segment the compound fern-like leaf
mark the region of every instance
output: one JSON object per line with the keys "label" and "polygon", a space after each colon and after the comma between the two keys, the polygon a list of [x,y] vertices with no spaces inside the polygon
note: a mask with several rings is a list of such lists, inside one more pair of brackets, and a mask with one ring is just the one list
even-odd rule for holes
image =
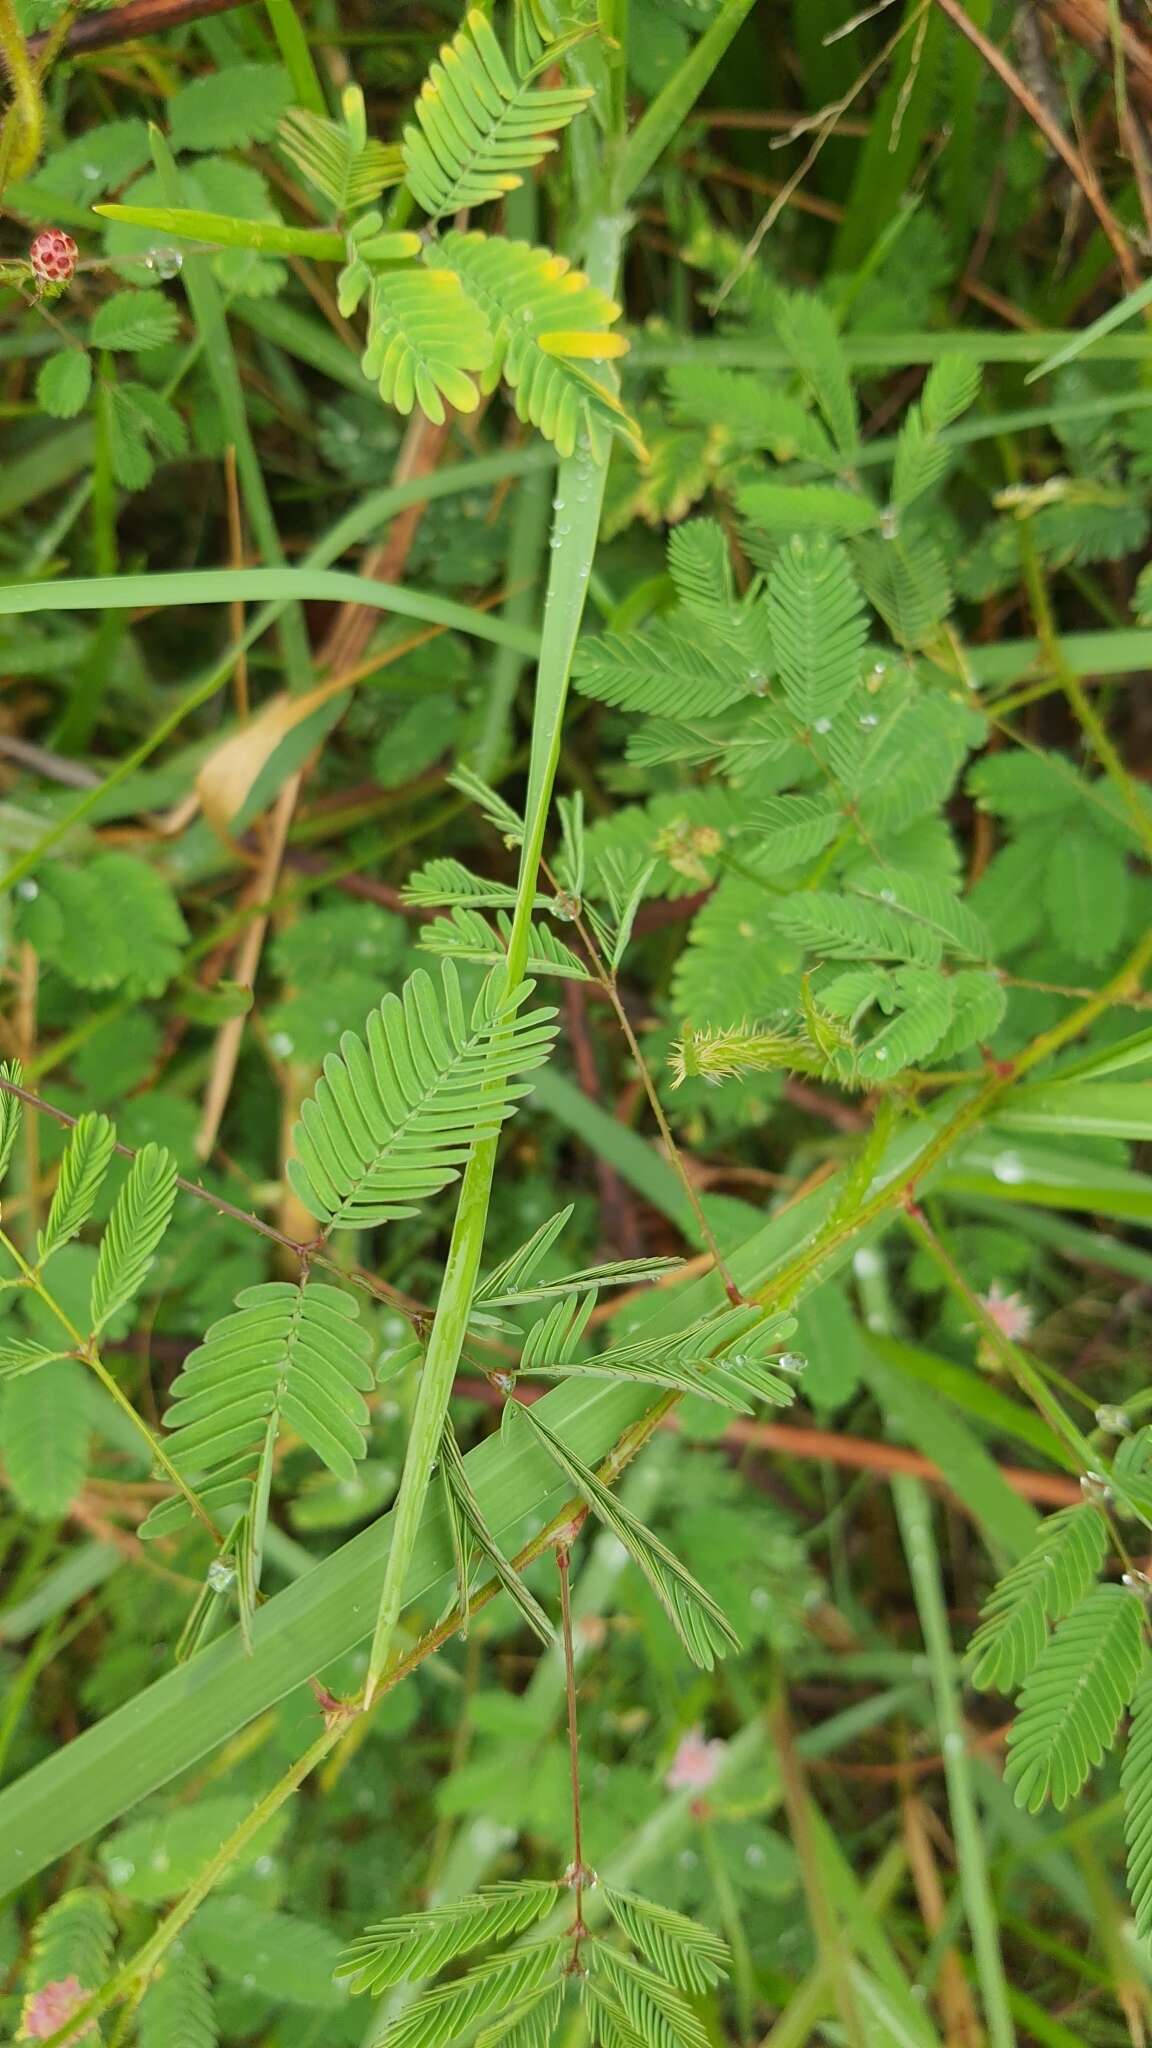
{"label": "compound fern-like leaf", "polygon": [[[23,1106],[19,1098],[3,1089],[0,1093],[0,1180],[6,1174],[20,1128]],[[23,1083],[23,1070],[21,1061],[14,1059],[0,1062],[0,1078],[19,1088]]]}
{"label": "compound fern-like leaf", "polygon": [[611,633],[580,642],[573,675],[579,692],[622,709],[676,718],[713,717],[764,683],[763,671],[752,670],[730,645],[697,622],[658,619],[645,631],[622,636]]}
{"label": "compound fern-like leaf", "polygon": [[[449,1511],[460,1538],[459,1549],[464,1561],[470,1548],[486,1561],[530,1628],[546,1646],[554,1641],[555,1633],[547,1615],[502,1551],[486,1521],[470,1482],[450,1421],[441,1440],[441,1474],[449,1500]],[[466,1616],[468,1587],[466,1567],[459,1572],[462,1613]]]}
{"label": "compound fern-like leaf", "polygon": [[348,86],[342,97],[343,122],[333,121],[299,106],[288,109],[282,117],[277,137],[281,148],[319,193],[324,196],[339,216],[370,206],[384,188],[402,181],[406,170],[402,151],[367,138],[363,96],[357,87]]}
{"label": "compound fern-like leaf", "polygon": [[1029,1676],[1020,1698],[1017,1717],[1009,1734],[1005,1779],[1019,1806],[1036,1813],[1048,1801],[1063,1810],[1102,1759],[1139,1677],[1143,1652],[1143,1616],[1139,1597],[1122,1585],[1106,1584],[1098,1586],[1062,1622]]}
{"label": "compound fern-like leaf", "polygon": [[[454,908],[450,917],[437,918],[424,928],[419,941],[422,950],[441,955],[470,959],[486,965],[496,965],[506,960],[512,923],[504,909],[498,911],[494,928],[479,911],[460,904]],[[535,921],[531,928],[526,970],[530,976],[551,975],[570,980],[588,981],[592,978],[588,969],[571,949],[555,936],[547,925]]]}
{"label": "compound fern-like leaf", "polygon": [[667,1907],[637,1896],[601,1886],[600,1895],[616,1923],[635,1948],[645,1955],[664,1978],[688,1991],[701,1993],[727,1975],[731,1959],[727,1944],[710,1930]]}
{"label": "compound fern-like leaf", "polygon": [[1036,1662],[1047,1641],[1048,1625],[1068,1614],[1095,1581],[1107,1544],[1107,1526],[1097,1507],[1087,1504],[1061,1510],[1045,1519],[1037,1545],[1010,1570],[987,1600],[969,1652],[973,1662],[973,1684],[983,1689],[1011,1692],[1022,1682]]}
{"label": "compound fern-like leaf", "polygon": [[1125,1806],[1125,1835],[1127,1846],[1127,1879],[1138,1935],[1143,1941],[1152,1929],[1152,1674],[1146,1672],[1134,1699],[1132,1721],[1122,1773],[1122,1784]]}
{"label": "compound fern-like leaf", "polygon": [[484,2029],[476,2038],[476,2048],[551,2048],[560,2022],[564,1999],[564,1984],[544,1985],[523,2003],[509,2012],[493,2027]]}
{"label": "compound fern-like leaf", "polygon": [[708,2034],[700,2017],[675,1988],[630,1955],[597,1940],[594,1950],[594,1973],[605,1978],[615,1999],[638,2040],[665,2048],[708,2048]]}
{"label": "compound fern-like leaf", "polygon": [[139,2048],[216,2048],[218,2036],[214,2004],[205,1966],[192,1949],[180,1948],[151,1983],[141,2003],[138,2024]]}
{"label": "compound fern-like leaf", "polygon": [[407,266],[383,269],[372,280],[369,307],[369,339],[361,361],[365,375],[377,384],[382,397],[405,415],[416,405],[435,424],[446,418],[445,402],[468,414],[479,404],[479,390],[471,373],[484,369],[493,357],[493,337],[486,317],[452,270]]}
{"label": "compound fern-like leaf", "polygon": [[622,355],[628,345],[610,330],[621,309],[562,256],[531,244],[452,230],[425,252],[428,267],[455,275],[469,298],[483,311],[496,343],[483,381],[492,389],[501,373],[511,388],[518,417],[534,425],[566,456],[574,453],[581,430],[601,444],[608,430],[635,437],[635,429],[612,386],[585,366]]}
{"label": "compound fern-like leaf", "polygon": [[451,43],[443,46],[424,83],[414,109],[416,121],[404,130],[403,144],[408,183],[419,205],[434,218],[503,197],[522,183],[520,172],[534,166],[557,147],[551,136],[566,127],[584,109],[592,95],[590,88],[575,86],[539,88],[531,80],[554,61],[554,51],[545,50],[527,75],[515,76],[486,17],[473,9]]}
{"label": "compound fern-like leaf", "polygon": [[739,1646],[738,1639],[720,1608],[665,1545],[625,1507],[531,1409],[514,1402],[506,1404],[503,1418],[519,1417],[531,1430],[591,1508],[621,1542],[644,1575],[693,1661],[709,1670],[719,1655]]}
{"label": "compound fern-like leaf", "polygon": [[863,602],[844,549],[824,537],[795,537],[780,553],[769,580],[767,596],[768,619],[781,682],[790,709],[804,727],[817,730],[828,727],[861,681],[867,627]]}
{"label": "compound fern-like leaf", "polygon": [[558,1903],[560,1888],[556,1883],[527,1881],[489,1885],[456,1901],[397,1916],[370,1926],[348,1946],[336,1970],[337,1977],[350,1980],[352,1992],[379,1992],[406,1980],[430,1978],[459,1955],[511,1938],[537,1922]]}
{"label": "compound fern-like leaf", "polygon": [[368,1020],[364,1039],[345,1033],[339,1056],[330,1055],[313,1096],[303,1105],[288,1169],[294,1187],[310,1213],[323,1220],[325,1229],[360,1228],[405,1215],[456,1178],[476,1142],[495,1136],[526,1088],[520,1077],[546,1061],[552,1043],[554,1010],[522,1008],[532,989],[524,984],[508,1004],[499,974],[488,979],[468,1017],[453,964],[444,960],[440,991],[422,969],[410,976],[400,997],[390,994]]}
{"label": "compound fern-like leaf", "polygon": [[164,1149],[150,1142],[135,1157],[125,1183],[113,1207],[100,1247],[91,1289],[90,1326],[97,1333],[113,1315],[140,1291],[155,1253],[167,1229],[176,1195],[176,1168],[174,1158]]}
{"label": "compound fern-like leaf", "polygon": [[115,1145],[115,1131],[109,1120],[102,1115],[89,1113],[81,1117],[72,1132],[60,1163],[57,1181],[45,1226],[37,1235],[38,1258],[41,1264],[79,1231],[91,1213]]}
{"label": "compound fern-like leaf", "polygon": [[443,2048],[468,2037],[479,2021],[520,2005],[533,1993],[558,1977],[570,1946],[561,1938],[538,1943],[479,1964],[464,1978],[425,1993],[376,2035],[378,2048]]}
{"label": "compound fern-like leaf", "polygon": [[45,2011],[43,2000],[37,2010],[37,2001],[47,1989],[71,1983],[73,1993],[90,1994],[104,1982],[109,1966],[117,1931],[111,1907],[102,1893],[90,1888],[76,1888],[60,1896],[39,1919],[34,1930],[21,2038],[47,2037],[51,2033],[68,2017],[68,2008]]}
{"label": "compound fern-like leaf", "polygon": [[[235,1310],[209,1327],[204,1343],[190,1354],[173,1386],[173,1398],[167,1414],[169,1456],[182,1475],[190,1477],[213,1515],[249,1505],[263,1452],[283,1424],[297,1433],[338,1479],[351,1480],[364,1451],[369,1412],[363,1396],[372,1389],[371,1340],[359,1324],[355,1301],[335,1288],[311,1280],[304,1286],[275,1281],[242,1290]],[[180,1497],[155,1508],[143,1528],[148,1537],[162,1535],[183,1524],[191,1510]]]}

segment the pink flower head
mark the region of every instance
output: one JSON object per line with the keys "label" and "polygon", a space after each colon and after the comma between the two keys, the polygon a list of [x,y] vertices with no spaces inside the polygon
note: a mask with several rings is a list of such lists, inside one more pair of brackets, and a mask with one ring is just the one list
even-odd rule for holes
{"label": "pink flower head", "polygon": [[986,1311],[1004,1336],[1014,1342],[1028,1337],[1034,1325],[1034,1312],[1030,1304],[1018,1293],[1004,1291],[998,1282],[993,1282],[987,1292],[978,1297]]}
{"label": "pink flower head", "polygon": [[29,260],[35,275],[46,283],[62,284],[72,277],[76,267],[78,249],[75,240],[62,229],[50,228],[38,234],[30,245]]}
{"label": "pink flower head", "polygon": [[727,1743],[718,1739],[705,1740],[698,1725],[682,1737],[663,1782],[668,1790],[687,1789],[701,1791],[711,1786],[717,1776],[727,1750]]}
{"label": "pink flower head", "polygon": [[[22,2020],[22,2034],[25,2039],[48,2039],[60,2029],[89,1995],[74,1975],[49,1983],[27,2001]],[[68,2038],[77,2042],[84,2036],[91,2036],[92,2026],[88,2026]]]}

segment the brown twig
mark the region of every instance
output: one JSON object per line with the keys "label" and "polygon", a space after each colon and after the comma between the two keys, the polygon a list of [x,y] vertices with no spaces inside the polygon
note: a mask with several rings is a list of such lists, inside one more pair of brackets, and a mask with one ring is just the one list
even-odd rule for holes
{"label": "brown twig", "polygon": [[[206,1161],[212,1154],[228,1102],[243,1041],[247,1017],[246,1011],[225,1020],[215,1040],[196,1144],[197,1157]],[[265,902],[275,887],[290,825],[302,784],[302,771],[295,772],[282,789],[268,824],[264,857],[251,886],[251,900]],[[235,978],[240,987],[252,993],[270,920],[266,912],[255,916],[244,932],[237,960]]]}
{"label": "brown twig", "polygon": [[[926,1820],[927,1810],[922,1799],[908,1790],[902,1802],[903,1835],[911,1874],[925,1927],[935,1937],[945,1924],[947,1905]],[[937,1997],[945,2038],[952,2048],[982,2048],[984,2037],[957,1949],[949,1945],[940,1957]]]}
{"label": "brown twig", "polygon": [[[231,1220],[245,1226],[293,1255],[299,1262],[324,1266],[357,1284],[397,1309],[411,1320],[423,1318],[428,1312],[423,1305],[360,1266],[346,1268],[328,1256],[323,1249],[323,1240],[309,1242],[293,1237],[198,1183],[177,1174],[175,1183],[178,1189]],[[74,1128],[78,1119],[40,1096],[0,1075],[0,1091],[16,1097],[27,1106],[46,1115],[64,1128]],[[137,1150],[116,1141],[112,1150],[130,1161],[137,1157]]]}
{"label": "brown twig", "polygon": [[1077,149],[1005,55],[970,18],[959,0],[935,0],[935,4],[945,13],[1014,96],[1071,173],[1096,216],[1116,256],[1127,292],[1137,289],[1140,279],[1128,237],[1112,212],[1093,167]]}
{"label": "brown twig", "polygon": [[[342,608],[318,655],[320,666],[339,676],[359,662],[379,621],[378,611],[351,603]],[[363,577],[391,583],[400,582],[415,535],[426,511],[426,502],[420,501],[394,517],[386,539],[363,558],[359,571]],[[397,486],[430,474],[436,467],[449,432],[450,417],[438,426],[417,411],[406,430],[391,481]]]}
{"label": "brown twig", "polygon": [[[129,4],[105,11],[85,14],[71,24],[63,40],[66,52],[80,52],[117,45],[230,10],[243,0],[129,0]],[[51,31],[29,38],[29,51],[38,57],[51,40]]]}

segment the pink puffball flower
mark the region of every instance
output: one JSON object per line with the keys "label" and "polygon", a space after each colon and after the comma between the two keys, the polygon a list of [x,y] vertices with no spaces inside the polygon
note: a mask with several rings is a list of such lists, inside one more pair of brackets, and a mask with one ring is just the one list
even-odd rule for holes
{"label": "pink puffball flower", "polygon": [[668,1790],[686,1789],[701,1791],[711,1786],[717,1776],[727,1750],[727,1744],[720,1739],[705,1740],[698,1725],[682,1737],[663,1782]]}
{"label": "pink puffball flower", "polygon": [[[68,2020],[89,1995],[74,1975],[48,1983],[27,2001],[22,2020],[22,2036],[27,2039],[50,2039]],[[79,2041],[83,2036],[79,2032],[69,2037],[70,2041]],[[91,2036],[91,2027],[84,2027],[83,2035]]]}
{"label": "pink puffball flower", "polygon": [[987,1292],[977,1297],[1004,1337],[1013,1342],[1027,1338],[1032,1330],[1035,1318],[1033,1308],[1020,1294],[1003,1290],[998,1282],[993,1282]]}

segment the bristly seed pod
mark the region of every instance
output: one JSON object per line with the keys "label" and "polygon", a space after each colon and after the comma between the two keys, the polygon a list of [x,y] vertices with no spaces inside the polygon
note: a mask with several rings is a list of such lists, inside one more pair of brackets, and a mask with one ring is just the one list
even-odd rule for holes
{"label": "bristly seed pod", "polygon": [[71,236],[61,229],[51,228],[43,231],[35,237],[29,250],[29,260],[36,276],[45,282],[59,284],[69,281],[75,271],[78,253],[77,244]]}

